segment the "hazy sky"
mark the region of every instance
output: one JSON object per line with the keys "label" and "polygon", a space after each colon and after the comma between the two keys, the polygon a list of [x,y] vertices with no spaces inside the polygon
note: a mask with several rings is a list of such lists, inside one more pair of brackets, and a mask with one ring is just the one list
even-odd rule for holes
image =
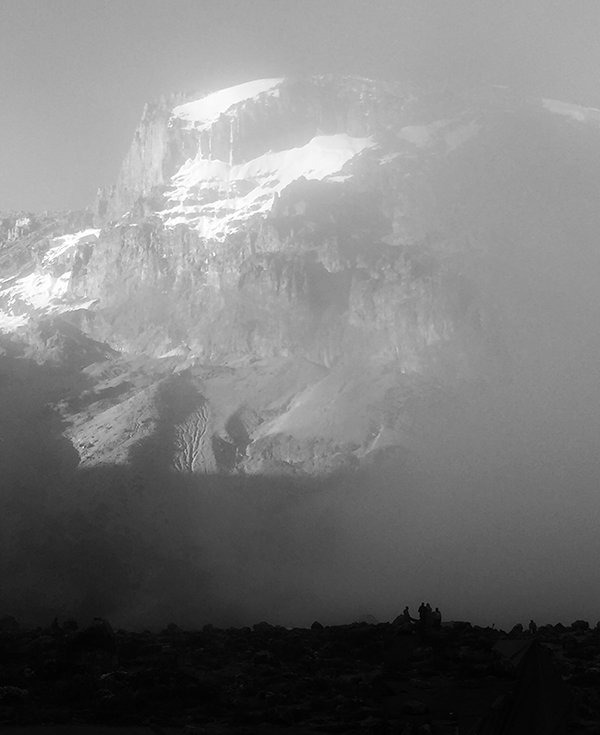
{"label": "hazy sky", "polygon": [[409,0],[0,0],[0,209],[79,208],[90,202],[98,185],[113,182],[145,102],[169,91],[214,89],[258,77],[334,71],[391,79],[483,82],[522,85],[537,93],[600,106],[600,85],[597,80],[600,63],[600,2],[594,0]]}

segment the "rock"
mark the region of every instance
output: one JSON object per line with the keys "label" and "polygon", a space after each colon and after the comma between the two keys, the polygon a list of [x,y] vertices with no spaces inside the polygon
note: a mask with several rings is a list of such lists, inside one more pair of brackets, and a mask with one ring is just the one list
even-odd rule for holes
{"label": "rock", "polygon": [[109,622],[101,618],[95,618],[93,623],[86,628],[76,633],[72,641],[72,647],[77,650],[100,650],[112,654],[116,653],[117,647],[117,643],[115,634]]}
{"label": "rock", "polygon": [[180,637],[185,633],[179,626],[174,623],[169,623],[165,629],[163,630],[163,634],[167,635],[171,637]]}
{"label": "rock", "polygon": [[376,617],[370,614],[366,614],[361,616],[354,622],[360,623],[364,623],[370,625],[377,625],[379,622]]}
{"label": "rock", "polygon": [[12,616],[8,615],[6,616],[0,617],[0,633],[16,633],[19,629],[19,622]]}
{"label": "rock", "polygon": [[0,686],[0,703],[7,704],[13,704],[22,702],[29,697],[29,690],[14,686]]}
{"label": "rock", "polygon": [[[234,628],[207,633],[181,631],[177,634],[117,631],[120,665],[106,670],[97,664],[103,649],[87,648],[74,660],[69,652],[69,636],[48,636],[44,630],[18,632],[15,639],[3,638],[11,646],[10,686],[0,687],[0,720],[24,716],[26,711],[49,725],[70,721],[74,707],[80,724],[92,724],[99,719],[133,725],[152,717],[160,728],[197,728],[218,735],[235,723],[259,730],[265,722],[293,726],[302,722],[307,729],[336,732],[394,733],[411,724],[413,735],[430,722],[434,733],[457,727],[456,717],[448,713],[443,717],[437,705],[428,708],[430,702],[447,701],[450,692],[452,706],[478,716],[485,714],[485,699],[505,692],[515,673],[484,666],[494,644],[500,644],[511,658],[519,646],[531,646],[531,638],[508,639],[505,634],[474,626],[453,632],[452,650],[445,646],[419,647],[416,631],[406,635],[388,626],[362,624],[329,627],[318,636],[301,627],[289,630],[267,624],[267,635]],[[549,645],[560,653],[555,663],[577,696],[578,716],[589,722],[598,720],[600,701],[596,695],[599,673],[594,664],[599,642],[595,631],[587,630],[576,633],[569,631]],[[394,644],[410,646],[406,654],[385,665]],[[185,662],[171,654],[180,648],[191,654]],[[8,684],[8,670],[0,660],[0,674]]]}
{"label": "rock", "polygon": [[426,704],[419,700],[408,700],[402,704],[402,713],[409,715],[415,715],[415,716],[427,714],[429,710]]}
{"label": "rock", "polygon": [[270,664],[274,661],[274,657],[272,653],[268,650],[260,650],[255,653],[253,660],[254,663],[260,665],[266,665]]}
{"label": "rock", "polygon": [[265,634],[270,634],[275,630],[275,626],[272,625],[267,622],[263,621],[258,623],[257,623],[252,626],[252,630],[256,633]]}
{"label": "rock", "polygon": [[576,620],[570,626],[573,631],[577,632],[581,632],[588,631],[590,628],[589,622],[582,620]]}

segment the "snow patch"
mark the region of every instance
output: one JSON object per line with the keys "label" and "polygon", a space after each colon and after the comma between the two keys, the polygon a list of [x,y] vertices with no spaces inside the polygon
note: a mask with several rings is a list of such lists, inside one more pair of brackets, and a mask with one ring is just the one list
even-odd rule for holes
{"label": "snow patch", "polygon": [[74,301],[65,306],[64,311],[70,311],[82,309],[90,309],[99,303],[99,299],[90,299],[82,301]]}
{"label": "snow patch", "polygon": [[543,98],[542,103],[544,108],[552,113],[569,117],[579,122],[586,122],[593,121],[600,122],[600,109],[582,106],[558,100]]}
{"label": "snow patch", "polygon": [[16,280],[15,284],[4,290],[1,295],[8,298],[8,304],[11,308],[20,302],[36,309],[41,309],[47,306],[53,299],[62,298],[67,292],[72,271],[67,271],[57,278],[48,273],[34,272],[22,278]]}
{"label": "snow patch", "polygon": [[70,250],[74,248],[78,245],[84,242],[93,242],[97,240],[100,233],[100,229],[87,229],[76,233],[54,238],[51,242],[56,244],[47,251],[42,261],[42,265],[48,265],[55,261]]}
{"label": "snow patch", "polygon": [[48,273],[34,272],[20,279],[9,278],[0,282],[4,284],[12,282],[11,285],[0,290],[0,301],[3,305],[0,309],[0,330],[13,331],[28,323],[30,314],[33,310],[47,314],[58,314],[83,309],[90,309],[98,303],[98,299],[84,299],[72,300],[67,297],[70,281],[71,271],[67,271],[57,278]]}
{"label": "snow patch", "polygon": [[172,349],[166,352],[159,355],[158,356],[159,359],[171,358],[176,357],[188,357],[190,353],[190,349],[187,347],[181,346]]}
{"label": "snow patch", "polygon": [[0,331],[11,332],[27,324],[29,318],[25,315],[13,315],[6,313],[0,311]]}
{"label": "snow patch", "polygon": [[199,128],[205,128],[217,121],[220,115],[224,113],[232,106],[266,93],[278,93],[277,87],[285,80],[281,78],[272,78],[256,80],[238,85],[212,93],[198,100],[175,107],[172,111],[172,118],[178,118],[190,123],[190,127]]}

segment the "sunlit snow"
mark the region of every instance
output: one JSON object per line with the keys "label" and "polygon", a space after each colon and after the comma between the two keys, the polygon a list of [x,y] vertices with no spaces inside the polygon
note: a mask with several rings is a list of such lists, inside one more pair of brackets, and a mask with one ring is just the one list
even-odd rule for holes
{"label": "sunlit snow", "polygon": [[87,229],[76,233],[54,238],[51,242],[56,244],[47,251],[41,264],[45,265],[49,264],[56,260],[70,250],[83,242],[92,242],[96,240],[100,233],[100,229]]}
{"label": "sunlit snow", "polygon": [[58,260],[79,245],[96,242],[100,233],[100,229],[89,229],[54,238],[41,263],[41,269],[20,277],[14,276],[0,280],[0,328],[4,331],[13,331],[27,323],[29,318],[27,312],[35,310],[48,314],[56,314],[79,309],[90,309],[98,300],[74,300],[69,294],[71,271],[67,270],[58,276],[54,271]]}
{"label": "sunlit snow", "polygon": [[283,78],[271,78],[251,81],[212,93],[198,100],[175,107],[172,112],[172,116],[189,122],[191,127],[200,128],[207,126],[218,120],[219,116],[227,111],[231,106],[256,97],[267,92],[274,93],[279,85],[283,82]]}
{"label": "sunlit snow", "polygon": [[73,300],[68,298],[68,292],[71,275],[71,271],[66,271],[57,278],[46,272],[34,272],[24,277],[16,279],[5,279],[0,284],[0,329],[4,331],[13,331],[29,322],[29,315],[23,312],[32,309],[40,311],[46,314],[57,314],[82,309],[90,309],[97,303],[97,299]]}
{"label": "sunlit snow", "polygon": [[20,302],[36,309],[44,308],[54,299],[63,297],[67,293],[71,272],[67,271],[57,278],[48,273],[42,272],[34,272],[22,278],[16,280],[14,284],[1,293],[4,298],[8,297],[8,305],[12,307]]}
{"label": "sunlit snow", "polygon": [[26,324],[28,320],[27,315],[11,315],[0,311],[0,330],[8,332],[11,332]]}
{"label": "sunlit snow", "polygon": [[340,173],[344,166],[359,153],[375,145],[373,138],[360,138],[341,133],[333,135],[315,137],[302,147],[274,152],[270,152],[244,163],[232,165],[221,160],[210,160],[201,156],[188,160],[172,178],[173,189],[166,194],[170,206],[162,213],[168,226],[186,223],[198,230],[204,236],[218,239],[233,229],[236,221],[247,219],[253,215],[269,211],[276,195],[292,182],[302,177],[314,180],[321,180]]}

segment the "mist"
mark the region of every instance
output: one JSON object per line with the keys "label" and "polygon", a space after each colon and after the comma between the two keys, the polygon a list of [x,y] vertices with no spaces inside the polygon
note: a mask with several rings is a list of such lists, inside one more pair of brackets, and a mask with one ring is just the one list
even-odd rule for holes
{"label": "mist", "polygon": [[[596,126],[572,128],[532,106],[523,123],[500,116],[455,166],[431,162],[425,189],[407,192],[424,231],[442,244],[457,240],[469,255],[456,273],[472,285],[474,319],[485,343],[476,380],[455,380],[433,367],[426,378],[439,384],[439,398],[415,412],[405,447],[357,471],[316,478],[176,474],[166,465],[149,470],[142,453],[129,465],[81,469],[55,405],[69,392],[77,393],[80,379],[8,348],[0,357],[0,612],[37,625],[57,616],[88,620],[101,614],[117,626],[158,628],[173,622],[185,627],[244,625],[263,620],[288,626],[348,622],[368,614],[385,621],[427,600],[446,618],[506,628],[532,618],[540,623],[600,618],[599,519],[600,515],[600,288],[600,176],[600,137]],[[0,168],[1,205],[14,209],[81,206],[90,203],[99,182],[113,180],[144,102],[181,87],[211,89],[256,77],[334,71],[419,83],[429,90],[505,83],[520,91],[598,106],[598,4],[521,3],[417,2],[291,2],[221,3],[179,3],[175,14],[162,2],[86,3],[55,0],[44,4],[10,0],[3,5],[11,40],[4,44],[7,100],[0,114],[7,133]],[[17,53],[27,55],[14,74]]]}
{"label": "mist", "polygon": [[[286,626],[349,622],[369,613],[382,621],[392,619],[407,605],[414,611],[423,599],[440,608],[445,618],[507,628],[518,622],[570,622],[581,617],[595,624],[600,604],[597,520],[599,516],[600,354],[600,298],[596,286],[600,255],[595,246],[600,219],[589,203],[598,193],[594,155],[575,168],[549,155],[541,207],[520,210],[519,193],[507,192],[515,217],[500,221],[501,236],[487,238],[472,279],[491,305],[488,315],[499,338],[493,367],[474,381],[446,383],[440,375],[439,399],[417,412],[406,449],[357,471],[318,479],[281,477],[188,475],[147,467],[141,451],[132,465],[78,469],[76,453],[62,435],[65,428],[47,406],[61,396],[72,377],[8,351],[0,359],[2,382],[1,456],[4,488],[0,524],[2,544],[0,611],[37,624],[58,616],[85,620],[101,614],[118,626],[158,628],[172,622],[186,627],[244,625],[263,620]],[[554,206],[547,206],[547,192],[560,179]],[[529,237],[530,222],[543,223],[542,236]]]}
{"label": "mist", "polygon": [[[152,490],[132,488],[131,474],[102,469],[77,481],[83,493],[41,506],[39,502],[4,509],[2,525],[13,528],[11,549],[3,556],[2,610],[23,620],[40,624],[56,616],[86,620],[101,614],[120,626],[137,628],[160,627],[172,622],[192,628],[211,622],[219,626],[244,625],[265,619],[280,625],[309,625],[315,619],[328,624],[350,622],[369,613],[382,621],[394,618],[406,603],[415,608],[423,598],[440,606],[446,619],[465,619],[506,628],[532,617],[539,622],[570,622],[581,617],[596,622],[598,570],[595,562],[598,463],[582,464],[581,458],[556,456],[544,463],[540,460],[450,471],[446,468],[387,468],[392,476],[373,473],[348,478],[331,488],[286,488],[284,481],[252,480],[235,489],[221,478],[182,482],[182,478],[166,478]],[[94,498],[88,494],[95,478],[103,487]]]}
{"label": "mist", "polygon": [[171,622],[193,629],[209,622],[219,626],[244,625],[263,620],[288,626],[350,622],[369,613],[381,621],[392,619],[407,603],[414,610],[423,599],[441,608],[445,618],[507,628],[533,618],[539,623],[588,619],[595,624],[598,606],[599,573],[596,565],[599,463],[594,443],[598,412],[580,410],[590,386],[583,381],[559,391],[565,373],[552,371],[537,383],[510,381],[501,386],[485,387],[436,413],[436,426],[425,424],[418,453],[410,450],[364,470],[317,480],[263,477],[186,476],[165,470],[157,476],[141,466],[62,470],[59,476],[47,474],[43,465],[38,476],[25,474],[3,495],[1,520],[3,544],[0,610],[37,625],[56,616],[84,620],[100,615],[123,627],[160,628]]}

